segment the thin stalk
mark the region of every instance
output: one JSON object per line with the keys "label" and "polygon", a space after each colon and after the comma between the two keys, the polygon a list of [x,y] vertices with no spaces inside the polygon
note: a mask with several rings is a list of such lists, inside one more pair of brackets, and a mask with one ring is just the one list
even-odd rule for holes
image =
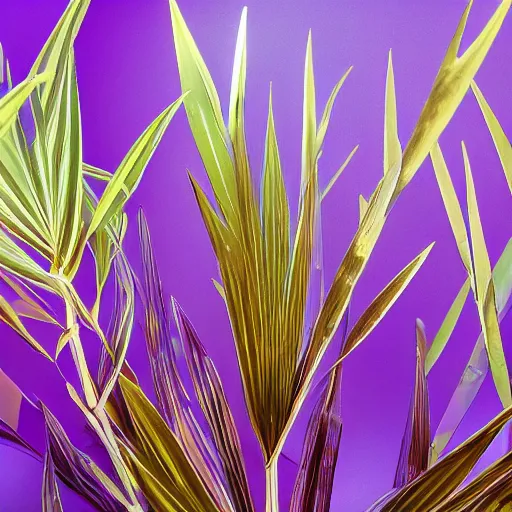
{"label": "thin stalk", "polygon": [[[139,502],[133,487],[134,479],[125,465],[120,454],[115,437],[108,419],[104,410],[97,407],[98,403],[98,392],[95,385],[88,368],[78,330],[70,340],[70,346],[74,362],[78,372],[83,391],[85,395],[87,406],[94,420],[91,424],[95,430],[106,449],[120,480],[121,480],[131,502],[130,512],[143,512],[143,509]],[[71,329],[75,324],[77,320],[77,315],[73,305],[65,296],[64,298],[66,309],[66,325],[67,329]]]}
{"label": "thin stalk", "polygon": [[266,483],[266,512],[279,512],[279,502],[278,479],[278,465],[279,453],[274,453],[273,455],[267,464],[265,469]]}

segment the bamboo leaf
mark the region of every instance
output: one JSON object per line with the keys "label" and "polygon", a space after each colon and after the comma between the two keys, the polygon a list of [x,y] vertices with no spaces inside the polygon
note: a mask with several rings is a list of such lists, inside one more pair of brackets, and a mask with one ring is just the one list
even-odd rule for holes
{"label": "bamboo leaf", "polygon": [[345,73],[335,86],[332,91],[327,102],[324,110],[322,116],[320,123],[317,130],[315,152],[318,156],[323,145],[323,144],[329,123],[335,101],[340,90],[348,76],[354,67],[352,65]]}
{"label": "bamboo leaf", "polygon": [[313,68],[312,45],[312,36],[310,31],[308,35],[305,64],[304,77],[303,116],[302,143],[301,189],[303,194],[307,183],[311,180],[312,175],[315,171],[317,158],[316,145],[317,130],[315,90],[315,85]]}
{"label": "bamboo leaf", "polygon": [[497,150],[507,181],[510,190],[512,193],[512,147],[500,124],[480,90],[474,81],[473,81],[471,85],[472,90],[477,100]]}
{"label": "bamboo leaf", "polygon": [[509,376],[503,349],[497,314],[494,287],[492,278],[491,269],[479,213],[471,170],[465,147],[462,143],[467,189],[468,211],[474,261],[476,290],[476,298],[492,375],[499,395],[505,408],[512,403],[512,399]]}
{"label": "bamboo leaf", "polygon": [[402,163],[402,150],[398,135],[397,121],[396,100],[393,65],[392,62],[392,53],[390,49],[389,55],[386,84],[385,119],[384,130],[384,173],[395,167],[400,168]]}
{"label": "bamboo leaf", "polygon": [[359,225],[361,224],[368,209],[368,203],[365,198],[361,195],[359,195]]}
{"label": "bamboo leaf", "polygon": [[[430,457],[430,464],[434,463],[442,454],[479,390],[488,371],[489,366],[486,351],[483,332],[478,338],[472,353],[454,393],[438,426],[432,445]],[[509,301],[512,290],[512,240],[510,240],[501,255],[493,270],[493,278],[500,322],[503,319],[509,308]]]}
{"label": "bamboo leaf", "polygon": [[33,337],[24,326],[16,313],[5,299],[0,295],[0,320],[6,323],[35,350],[51,361],[53,360],[48,353]]}
{"label": "bamboo leaf", "polygon": [[469,291],[471,287],[469,277],[464,283],[454,300],[439,329],[427,353],[425,364],[425,371],[428,374],[440,356],[453,332],[461,313],[467,298]]}
{"label": "bamboo leaf", "polygon": [[473,2],[470,0],[463,14],[455,34],[450,44],[435,80],[430,94],[424,106],[412,135],[404,151],[401,175],[393,199],[395,200],[405,187],[411,180],[451,119],[464,97],[496,37],[511,6],[512,0],[502,0],[491,18],[478,36],[461,57],[457,56],[469,13]]}
{"label": "bamboo leaf", "polygon": [[348,165],[359,148],[359,145],[356,145],[338,170],[329,182],[322,193],[321,198],[323,200],[334,185],[345,169]]}
{"label": "bamboo leaf", "polygon": [[334,364],[337,365],[365,340],[364,339],[371,333],[400,296],[424,263],[434,244],[431,244],[403,269],[379,294],[361,316],[351,330],[348,336],[339,360]]}
{"label": "bamboo leaf", "polygon": [[460,256],[472,283],[474,281],[472,260],[467,232],[461,208],[447,167],[440,147],[438,143],[431,150],[431,157],[437,180],[453,233],[455,237]]}
{"label": "bamboo leaf", "polygon": [[4,136],[9,130],[14,122],[17,118],[19,111],[36,86],[46,81],[51,77],[51,73],[42,73],[27,79],[22,82],[4,96],[0,98],[0,138]]}
{"label": "bamboo leaf", "polygon": [[183,95],[163,111],[148,127],[131,148],[109,182],[99,201],[90,223],[87,233],[87,238],[91,237],[97,230],[105,226],[115,214],[119,211],[138,185],[148,162],[163,136],[166,129],[183,100]]}
{"label": "bamboo leaf", "polygon": [[417,343],[416,356],[416,372],[414,392],[411,398],[411,405],[406,427],[402,442],[399,460],[395,476],[394,487],[400,488],[406,485],[425,471],[428,467],[430,442],[430,417],[429,396],[425,370],[425,360],[427,352],[427,343],[425,329],[420,319],[416,319],[416,339]]}

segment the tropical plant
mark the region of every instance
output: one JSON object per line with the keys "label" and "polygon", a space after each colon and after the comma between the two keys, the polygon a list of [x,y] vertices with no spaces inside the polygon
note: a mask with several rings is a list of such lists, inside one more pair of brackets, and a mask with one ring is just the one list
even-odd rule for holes
{"label": "tropical plant", "polygon": [[[174,37],[183,95],[162,112],[141,135],[113,174],[82,161],[80,110],[73,54],[73,43],[90,1],[72,0],[25,80],[13,89],[7,67],[7,92],[0,100],[0,265],[4,282],[18,297],[12,304],[0,297],[0,318],[55,366],[62,350],[70,349],[80,380],[80,391],[66,381],[68,392],[110,458],[111,474],[99,468],[88,456],[75,447],[52,412],[42,403],[35,404],[46,423],[47,445],[43,456],[16,431],[20,402],[28,400],[12,383],[8,386],[16,404],[10,422],[0,421],[0,438],[44,462],[43,511],[63,511],[57,478],[101,511],[253,512],[254,508],[237,430],[219,375],[186,314],[173,297],[170,301],[163,290],[145,216],[140,210],[138,221],[143,274],[136,276],[122,248],[128,221],[122,207],[136,188],[153,153],[182,101],[212,189],[213,202],[190,174],[191,184],[219,265],[220,281],[213,281],[224,300],[231,323],[248,412],[265,461],[267,512],[279,511],[277,462],[296,419],[317,377],[320,394],[309,423],[291,503],[290,512],[328,512],[341,435],[340,396],[342,368],[345,358],[366,339],[406,288],[427,257],[432,245],[418,255],[379,293],[354,324],[347,312],[357,283],[369,259],[392,208],[429,153],[468,277],[430,347],[421,321],[416,321],[417,359],[415,384],[393,489],[370,509],[387,511],[493,509],[511,498],[509,452],[465,487],[461,486],[477,461],[512,415],[510,388],[499,329],[512,289],[510,269],[512,246],[509,242],[492,274],[487,253],[467,154],[463,146],[467,182],[470,237],[437,141],[466,94],[510,8],[512,0],[503,0],[483,30],[460,58],[458,52],[471,4],[466,8],[411,137],[402,152],[397,130],[397,114],[392,60],[389,54],[385,99],[384,172],[368,201],[360,197],[360,224],[326,294],[324,284],[321,227],[321,203],[357,151],[355,147],[323,191],[318,184],[319,160],[335,100],[351,69],[336,84],[317,124],[311,33],[308,39],[305,62],[301,184],[296,231],[291,230],[289,199],[284,185],[270,92],[263,175],[259,189],[255,185],[245,141],[244,119],[247,9],[243,9],[236,46],[227,124],[213,81],[175,1],[170,2]],[[447,343],[471,288],[474,295],[482,328],[473,356],[432,442],[427,377]],[[445,448],[477,391],[489,366],[505,410],[452,452],[445,453]],[[151,403],[126,359],[138,298],[144,310],[144,331],[156,402]],[[97,297],[92,305],[85,305],[73,283],[87,247],[95,260]],[[510,145],[478,89],[473,85],[510,179]],[[51,354],[29,333],[27,319],[53,323],[62,331]],[[92,375],[80,338],[81,327],[93,331],[102,347],[97,376]],[[111,273],[116,287],[108,330],[100,324],[101,294]],[[325,375],[319,375],[320,365],[337,332],[341,341],[339,355]],[[48,306],[44,294],[56,295],[62,302],[65,320]],[[21,120],[22,110],[28,107],[34,135]],[[179,340],[171,338],[171,322],[178,326]],[[183,375],[184,365],[190,377],[193,396]],[[467,373],[478,369],[477,379]]]}

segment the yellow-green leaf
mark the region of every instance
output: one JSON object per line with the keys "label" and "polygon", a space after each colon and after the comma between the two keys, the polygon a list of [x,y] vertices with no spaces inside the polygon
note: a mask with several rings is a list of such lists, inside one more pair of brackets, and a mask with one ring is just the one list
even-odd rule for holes
{"label": "yellow-green leaf", "polygon": [[396,98],[393,67],[392,60],[392,53],[390,49],[389,55],[386,84],[385,117],[384,130],[384,173],[388,172],[388,170],[394,167],[400,167],[402,160],[402,148],[398,136],[397,119]]}
{"label": "yellow-green leaf", "polygon": [[112,177],[100,198],[91,220],[87,233],[87,239],[98,230],[107,224],[113,216],[119,211],[138,185],[149,160],[157,147],[174,115],[183,101],[183,95],[163,111],[148,127],[131,148]]}
{"label": "yellow-green leaf", "polygon": [[497,150],[505,175],[510,190],[512,193],[512,146],[498,120],[494,114],[482,93],[474,81],[473,81],[471,85],[474,94],[477,100]]}

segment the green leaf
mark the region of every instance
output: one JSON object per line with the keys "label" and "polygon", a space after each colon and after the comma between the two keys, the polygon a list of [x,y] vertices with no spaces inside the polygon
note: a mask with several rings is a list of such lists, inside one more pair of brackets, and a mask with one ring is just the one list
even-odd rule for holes
{"label": "green leaf", "polygon": [[402,158],[402,150],[398,135],[397,121],[396,98],[393,67],[392,60],[392,53],[390,49],[389,55],[386,84],[385,117],[384,130],[384,173],[395,167],[401,168]]}
{"label": "green leaf", "polygon": [[443,321],[428,351],[425,363],[425,371],[428,374],[440,356],[453,332],[461,313],[471,287],[469,278],[468,277],[459,291]]}
{"label": "green leaf", "polygon": [[15,120],[16,120],[20,109],[37,85],[42,83],[51,77],[51,73],[43,73],[30,78],[26,79],[0,99],[0,138],[6,134]]}
{"label": "green leaf", "polygon": [[97,230],[105,226],[115,214],[119,212],[124,204],[137,187],[148,162],[163,136],[167,127],[181,104],[185,95],[183,95],[163,111],[149,126],[134,144],[125,157],[109,182],[100,198],[89,225],[86,239],[90,238]]}
{"label": "green leaf", "polygon": [[512,147],[500,124],[480,90],[473,80],[471,86],[474,94],[477,100],[497,150],[507,181],[510,190],[512,193]]}
{"label": "green leaf", "polygon": [[512,402],[512,398],[509,375],[503,348],[497,313],[495,295],[490,263],[480,218],[470,164],[465,146],[463,143],[462,146],[466,178],[468,209],[475,273],[476,298],[492,375],[499,395],[504,407],[508,407]]}
{"label": "green leaf", "polygon": [[221,211],[228,218],[233,218],[235,211],[236,184],[233,164],[230,154],[219,98],[209,72],[201,56],[179,9],[175,0],[170,0],[172,23],[182,91],[190,91],[184,102],[191,129]]}

